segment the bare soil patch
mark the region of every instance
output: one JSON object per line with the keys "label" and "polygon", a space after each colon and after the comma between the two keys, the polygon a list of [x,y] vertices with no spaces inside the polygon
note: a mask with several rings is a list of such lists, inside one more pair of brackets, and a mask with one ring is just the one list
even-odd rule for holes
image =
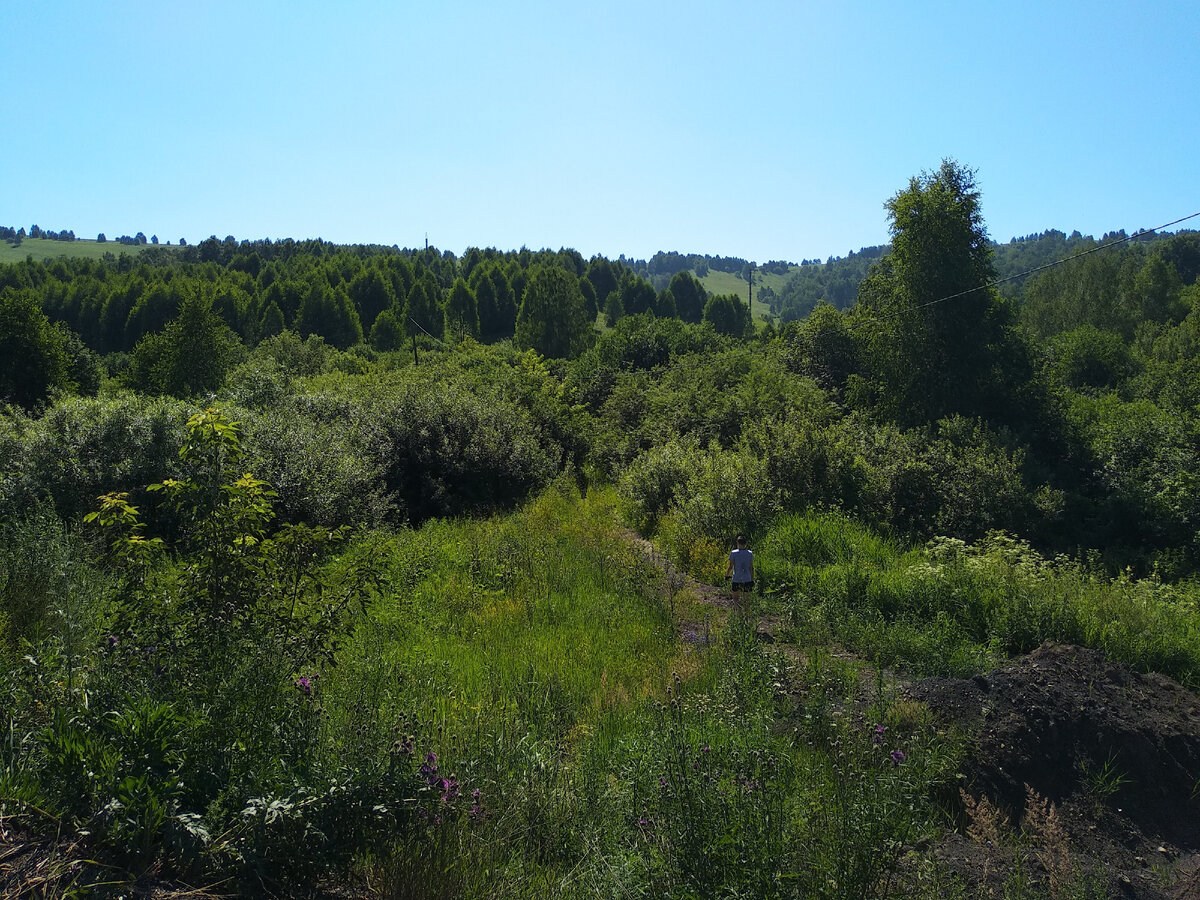
{"label": "bare soil patch", "polygon": [[[1029,803],[1026,786],[1056,806],[1078,880],[1090,875],[1100,890],[1110,896],[1163,897],[1200,897],[1200,795],[1200,698],[1166,676],[1134,673],[1096,651],[1073,646],[1046,645],[990,674],[969,679],[927,679],[910,684],[904,693],[928,705],[940,718],[964,728],[970,736],[970,751],[964,770],[964,788],[975,798],[986,797],[1013,823],[1020,823]],[[1017,863],[1027,864],[1034,879],[1048,875],[1035,835],[1016,836],[1007,854],[966,837],[969,821],[964,810],[961,832],[947,837],[937,851],[950,869],[977,887],[996,890]]]}

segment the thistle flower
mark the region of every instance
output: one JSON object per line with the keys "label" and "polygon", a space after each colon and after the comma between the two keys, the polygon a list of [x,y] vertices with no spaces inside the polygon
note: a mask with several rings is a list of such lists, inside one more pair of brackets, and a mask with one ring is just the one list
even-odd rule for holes
{"label": "thistle flower", "polygon": [[874,728],[874,733],[872,737],[872,742],[877,745],[881,743],[884,735],[887,729],[885,725],[881,724],[877,724]]}
{"label": "thistle flower", "polygon": [[902,751],[898,749],[894,749],[889,755],[894,767],[898,767],[906,758],[906,754]]}
{"label": "thistle flower", "polygon": [[295,687],[306,697],[311,696],[312,690],[311,680],[309,676],[301,676],[295,680]]}

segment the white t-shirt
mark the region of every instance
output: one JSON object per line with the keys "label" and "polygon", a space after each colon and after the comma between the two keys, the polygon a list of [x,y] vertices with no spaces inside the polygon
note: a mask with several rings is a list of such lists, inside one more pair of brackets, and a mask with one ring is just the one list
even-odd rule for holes
{"label": "white t-shirt", "polygon": [[730,559],[733,565],[732,581],[738,583],[745,583],[753,581],[752,572],[753,554],[749,549],[739,548],[730,552]]}

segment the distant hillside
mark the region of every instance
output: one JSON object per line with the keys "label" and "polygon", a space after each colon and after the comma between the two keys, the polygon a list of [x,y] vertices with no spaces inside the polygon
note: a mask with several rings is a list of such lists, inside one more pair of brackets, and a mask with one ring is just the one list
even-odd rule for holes
{"label": "distant hillside", "polygon": [[[770,313],[783,321],[804,319],[822,299],[840,309],[848,308],[857,299],[858,287],[873,265],[889,252],[890,244],[864,248],[843,258],[832,258],[824,263],[814,262],[796,268],[781,287],[774,288],[776,296],[763,298],[770,301]],[[1065,258],[1094,246],[1126,238],[1125,230],[1106,233],[1098,240],[1075,231],[1071,235],[1052,229],[1044,232],[1013,238],[1006,243],[993,243],[993,261],[998,279],[1006,279]],[[1020,277],[1001,285],[999,290],[1008,297],[1018,297],[1027,278]],[[1147,234],[1137,240],[1141,243],[1149,243],[1170,238],[1171,234]]]}
{"label": "distant hillside", "polygon": [[[768,318],[773,316],[771,302],[772,298],[781,290],[793,274],[800,270],[800,266],[789,266],[785,273],[765,273],[755,268],[754,273],[753,314],[755,318]],[[706,291],[712,294],[735,294],[744,299],[748,288],[746,280],[739,274],[710,271],[700,279]]]}
{"label": "distant hillside", "polygon": [[[122,244],[112,240],[104,242],[93,240],[82,240],[66,241],[37,238],[25,238],[18,245],[8,241],[0,241],[0,263],[9,263],[21,261],[31,256],[35,261],[46,261],[62,257],[77,258],[102,259],[106,253],[118,258],[121,253],[136,255],[150,249],[166,249],[166,245],[132,245]],[[171,250],[177,249],[172,245]]]}

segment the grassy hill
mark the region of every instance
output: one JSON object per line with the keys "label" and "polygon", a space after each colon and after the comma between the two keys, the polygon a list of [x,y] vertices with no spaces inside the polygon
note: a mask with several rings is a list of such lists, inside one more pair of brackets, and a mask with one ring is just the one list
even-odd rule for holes
{"label": "grassy hill", "polygon": [[[747,291],[747,282],[736,274],[710,270],[707,275],[700,279],[706,290],[713,294],[734,294],[745,299]],[[770,311],[767,305],[759,302],[758,295],[759,285],[767,286],[779,294],[793,272],[799,270],[800,266],[793,266],[786,275],[756,273],[755,288],[752,311],[755,318],[768,318]]]}
{"label": "grassy hill", "polygon": [[118,257],[122,252],[134,255],[139,254],[152,245],[133,246],[121,244],[115,241],[109,241],[102,243],[92,240],[60,241],[27,238],[17,247],[6,241],[0,242],[0,263],[10,263],[22,261],[30,256],[35,260],[42,261],[63,257],[101,259],[106,252]]}

